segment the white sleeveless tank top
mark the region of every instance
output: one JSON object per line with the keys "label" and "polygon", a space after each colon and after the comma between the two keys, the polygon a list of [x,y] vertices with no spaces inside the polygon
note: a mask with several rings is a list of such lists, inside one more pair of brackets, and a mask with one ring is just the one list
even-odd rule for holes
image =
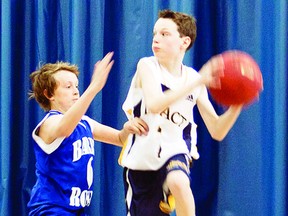
{"label": "white sleeveless tank top", "polygon": [[[140,117],[149,125],[149,132],[147,136],[130,135],[127,141],[124,145],[119,158],[119,165],[135,170],[156,170],[163,166],[168,159],[177,154],[186,154],[189,158],[198,159],[199,156],[196,145],[197,137],[196,129],[197,125],[194,123],[193,116],[193,110],[197,99],[203,86],[195,88],[187,97],[177,101],[168,107],[166,110],[159,114],[148,113],[149,111],[145,105],[142,89],[136,86],[137,70],[131,82],[131,85],[126,99],[122,107],[129,120],[135,117]],[[153,56],[139,59],[149,66],[151,70],[149,72],[159,83],[162,87],[163,92],[167,89],[176,90],[184,85],[185,81],[199,78],[200,75],[193,69],[182,64],[182,74],[180,78],[173,77],[170,73],[160,66],[156,58]]]}

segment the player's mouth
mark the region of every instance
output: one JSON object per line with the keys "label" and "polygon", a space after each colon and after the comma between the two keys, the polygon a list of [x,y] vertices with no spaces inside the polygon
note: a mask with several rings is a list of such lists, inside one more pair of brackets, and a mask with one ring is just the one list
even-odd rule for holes
{"label": "player's mouth", "polygon": [[155,46],[153,46],[152,49],[155,53],[156,52],[160,50],[160,48]]}

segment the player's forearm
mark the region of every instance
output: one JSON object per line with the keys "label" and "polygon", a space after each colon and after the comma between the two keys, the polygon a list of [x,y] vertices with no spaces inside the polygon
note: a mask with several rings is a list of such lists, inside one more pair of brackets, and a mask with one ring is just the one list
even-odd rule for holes
{"label": "player's forearm", "polygon": [[127,130],[123,129],[119,132],[118,138],[119,136],[119,146],[123,146],[126,141],[127,141],[128,137],[129,133],[130,134]]}
{"label": "player's forearm", "polygon": [[83,94],[75,103],[64,115],[60,123],[59,128],[63,128],[63,136],[67,137],[71,134],[81,119],[82,117],[86,112],[92,101],[99,91],[94,89],[89,86],[85,92]]}
{"label": "player's forearm", "polygon": [[102,137],[98,137],[96,140],[100,141],[104,143],[113,145],[117,146],[122,147],[126,141],[128,137],[129,133],[126,133],[123,128],[121,131],[114,129],[111,128],[111,132],[113,129],[113,133],[110,132],[110,135],[107,135]]}
{"label": "player's forearm", "polygon": [[198,79],[191,82],[187,83],[181,88],[177,90],[166,90],[163,94],[153,98],[154,99],[148,98],[146,99],[148,100],[146,105],[150,112],[155,113],[160,113],[172,104],[183,98],[187,97],[193,90],[203,84],[202,79]]}
{"label": "player's forearm", "polygon": [[215,129],[211,135],[214,139],[220,141],[224,139],[228,133],[235,123],[241,112],[242,108],[242,106],[230,106],[228,110],[219,117],[216,123],[215,128]]}

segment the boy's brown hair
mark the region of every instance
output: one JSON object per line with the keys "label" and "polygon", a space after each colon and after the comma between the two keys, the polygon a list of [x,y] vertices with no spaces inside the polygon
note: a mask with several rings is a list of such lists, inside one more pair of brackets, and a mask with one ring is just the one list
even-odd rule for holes
{"label": "boy's brown hair", "polygon": [[197,33],[196,19],[193,17],[189,15],[184,13],[176,12],[169,10],[163,10],[159,12],[158,17],[159,18],[166,18],[171,19],[175,22],[178,27],[178,32],[180,33],[180,37],[186,36],[190,37],[191,41],[190,45],[187,48],[188,51],[193,45],[195,41]]}
{"label": "boy's brown hair", "polygon": [[35,98],[35,99],[39,104],[45,111],[49,111],[51,108],[49,99],[46,97],[52,97],[57,86],[57,83],[53,75],[58,71],[63,70],[69,71],[73,73],[78,77],[79,73],[78,68],[76,65],[71,64],[67,62],[58,61],[55,63],[49,63],[45,64],[37,70],[30,74],[30,78],[32,82],[32,90],[29,94],[29,99]]}

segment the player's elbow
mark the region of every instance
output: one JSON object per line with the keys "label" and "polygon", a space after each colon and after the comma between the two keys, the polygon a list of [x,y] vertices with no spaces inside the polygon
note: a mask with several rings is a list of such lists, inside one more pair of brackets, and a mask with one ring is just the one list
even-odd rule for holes
{"label": "player's elbow", "polygon": [[61,130],[61,129],[57,131],[57,137],[69,137],[72,133],[74,131],[68,130]]}
{"label": "player's elbow", "polygon": [[156,102],[154,103],[146,104],[146,106],[150,113],[156,114],[159,113],[163,111],[163,108],[156,103]]}
{"label": "player's elbow", "polygon": [[151,113],[155,114],[160,113],[161,110],[156,107],[153,107],[149,108],[150,113]]}
{"label": "player's elbow", "polygon": [[220,142],[221,141],[225,138],[225,135],[217,132],[213,132],[212,134],[211,132],[211,137],[215,140]]}
{"label": "player's elbow", "polygon": [[164,111],[165,109],[165,108],[154,106],[156,107],[153,107],[149,108],[149,112],[154,114],[158,114]]}
{"label": "player's elbow", "polygon": [[219,142],[220,142],[225,138],[223,137],[222,137],[214,136],[213,139]]}

